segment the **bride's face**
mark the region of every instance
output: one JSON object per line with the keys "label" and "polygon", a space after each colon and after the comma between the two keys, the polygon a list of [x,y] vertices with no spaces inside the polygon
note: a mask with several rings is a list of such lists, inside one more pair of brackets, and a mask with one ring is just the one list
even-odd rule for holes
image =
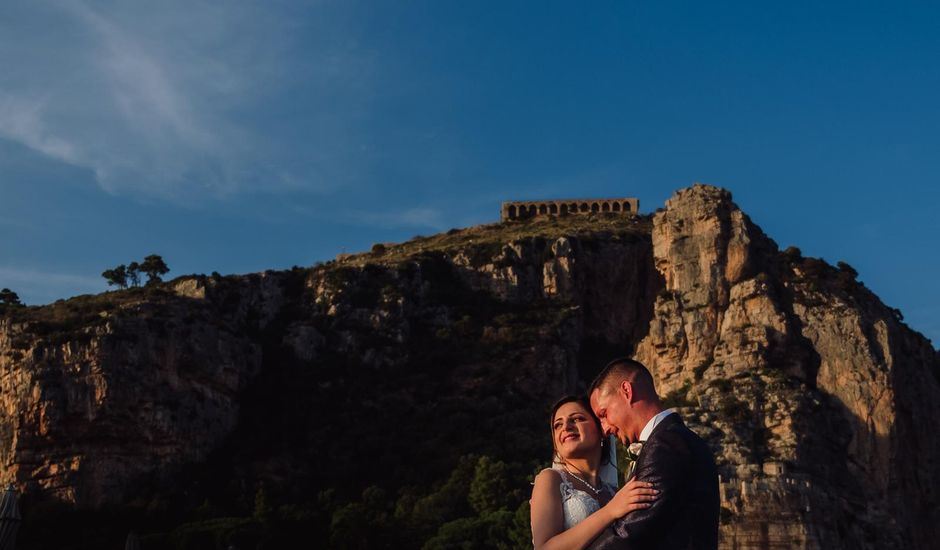
{"label": "bride's face", "polygon": [[601,434],[593,417],[583,406],[576,402],[564,403],[558,408],[552,421],[553,440],[556,451],[563,459],[575,456],[581,456],[588,452],[599,452]]}

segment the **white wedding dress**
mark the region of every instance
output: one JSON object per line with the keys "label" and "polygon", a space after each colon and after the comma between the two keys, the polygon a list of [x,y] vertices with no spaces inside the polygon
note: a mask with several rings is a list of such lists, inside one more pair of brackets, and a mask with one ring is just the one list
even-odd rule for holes
{"label": "white wedding dress", "polygon": [[[600,509],[601,505],[595,496],[586,491],[574,487],[571,476],[565,469],[555,467],[561,476],[561,482],[559,486],[562,498],[562,504],[564,515],[564,527],[566,531]],[[609,484],[603,483],[601,491],[607,491],[611,496],[618,490]]]}

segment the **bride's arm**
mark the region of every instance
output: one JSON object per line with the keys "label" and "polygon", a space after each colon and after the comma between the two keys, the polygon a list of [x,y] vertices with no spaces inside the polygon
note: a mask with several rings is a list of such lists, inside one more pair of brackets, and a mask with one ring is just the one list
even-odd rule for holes
{"label": "bride's arm", "polygon": [[561,482],[560,473],[546,468],[536,476],[531,501],[531,523],[535,550],[558,550],[581,549],[585,547],[612,522],[630,511],[650,507],[649,501],[655,498],[655,493],[650,484],[633,480],[620,490],[609,503],[568,530],[564,530],[564,520],[563,505],[559,486]]}

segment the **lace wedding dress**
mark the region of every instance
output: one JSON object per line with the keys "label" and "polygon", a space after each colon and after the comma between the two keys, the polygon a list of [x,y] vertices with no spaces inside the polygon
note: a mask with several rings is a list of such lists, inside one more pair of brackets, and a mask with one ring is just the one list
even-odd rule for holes
{"label": "lace wedding dress", "polygon": [[[555,468],[561,476],[560,488],[564,515],[564,529],[569,529],[586,518],[601,508],[601,504],[595,496],[588,492],[574,487],[571,475],[563,468]],[[611,496],[616,492],[616,488],[604,483],[601,490]]]}

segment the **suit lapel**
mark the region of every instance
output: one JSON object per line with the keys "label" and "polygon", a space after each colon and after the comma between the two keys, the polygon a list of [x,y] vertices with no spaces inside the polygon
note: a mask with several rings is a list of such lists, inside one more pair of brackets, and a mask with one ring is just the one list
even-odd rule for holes
{"label": "suit lapel", "polygon": [[[682,420],[676,412],[667,416],[657,424],[644,444],[644,448],[656,439],[658,435],[662,434],[672,426],[677,424],[682,425]],[[647,453],[645,453],[641,450],[636,460],[632,464],[632,468],[628,473],[628,477],[625,478],[627,482],[634,477],[636,472],[645,462]]]}

